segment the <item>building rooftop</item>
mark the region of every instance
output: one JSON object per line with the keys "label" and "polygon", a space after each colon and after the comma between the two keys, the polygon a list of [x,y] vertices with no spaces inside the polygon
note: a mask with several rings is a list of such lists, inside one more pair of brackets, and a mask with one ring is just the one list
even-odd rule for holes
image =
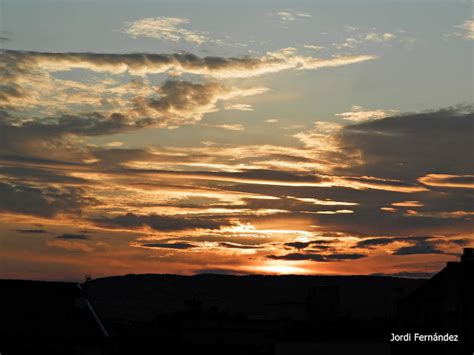
{"label": "building rooftop", "polygon": [[94,311],[79,284],[75,283],[14,280],[0,280],[0,312],[2,320],[0,324],[0,338],[5,337],[55,337],[76,338],[80,337],[93,338],[106,338],[108,334]]}

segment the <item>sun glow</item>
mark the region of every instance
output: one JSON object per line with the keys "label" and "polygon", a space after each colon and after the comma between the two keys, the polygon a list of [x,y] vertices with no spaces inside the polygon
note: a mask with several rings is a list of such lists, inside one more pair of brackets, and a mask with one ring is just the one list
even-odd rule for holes
{"label": "sun glow", "polygon": [[268,264],[256,267],[254,271],[256,271],[260,273],[277,274],[309,274],[310,272],[309,270],[300,267],[288,265],[288,262],[284,263],[276,262],[272,261],[274,262],[268,263]]}

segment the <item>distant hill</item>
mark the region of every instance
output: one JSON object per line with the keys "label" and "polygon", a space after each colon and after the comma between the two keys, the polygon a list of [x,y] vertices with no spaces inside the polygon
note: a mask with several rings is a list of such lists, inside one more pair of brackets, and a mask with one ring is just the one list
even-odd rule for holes
{"label": "distant hill", "polygon": [[90,300],[101,317],[105,319],[120,319],[134,321],[152,320],[155,316],[185,311],[191,304],[201,304],[204,309],[209,308],[221,310],[231,314],[240,313],[250,317],[267,318],[269,313],[278,318],[279,311],[291,307],[304,309],[311,289],[323,286],[336,286],[339,290],[341,301],[341,309],[344,315],[356,318],[369,318],[389,316],[393,314],[396,302],[401,296],[406,295],[424,283],[427,280],[398,278],[379,276],[270,276],[253,275],[239,276],[208,274],[189,276],[148,274],[138,275],[133,274],[123,276],[107,277],[86,282],[83,286]]}

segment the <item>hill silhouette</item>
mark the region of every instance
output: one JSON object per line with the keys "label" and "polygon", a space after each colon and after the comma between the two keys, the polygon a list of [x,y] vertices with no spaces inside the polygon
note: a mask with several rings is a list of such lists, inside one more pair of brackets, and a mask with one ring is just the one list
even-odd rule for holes
{"label": "hill silhouette", "polygon": [[[284,317],[299,319],[298,311],[288,315],[287,309],[289,304],[298,305],[305,309],[310,289],[319,286],[337,286],[340,290],[341,310],[344,315],[360,318],[369,318],[393,315],[395,302],[401,297],[423,284],[427,280],[419,279],[410,279],[376,276],[274,276],[252,275],[240,276],[209,274],[203,274],[191,276],[148,274],[139,275],[131,274],[91,280],[84,285],[89,298],[102,318],[119,318],[136,321],[150,320],[157,315],[171,313],[186,310],[190,301],[198,301],[205,307],[211,307],[235,314],[244,314],[250,317],[265,319]],[[278,314],[279,303],[285,310],[284,314]]]}

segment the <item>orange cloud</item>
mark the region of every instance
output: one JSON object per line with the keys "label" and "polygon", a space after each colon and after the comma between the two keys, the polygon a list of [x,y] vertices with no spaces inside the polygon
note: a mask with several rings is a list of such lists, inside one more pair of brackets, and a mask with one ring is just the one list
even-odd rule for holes
{"label": "orange cloud", "polygon": [[418,179],[419,182],[428,186],[442,187],[451,188],[461,188],[474,189],[474,175],[461,175],[439,174],[429,174]]}

